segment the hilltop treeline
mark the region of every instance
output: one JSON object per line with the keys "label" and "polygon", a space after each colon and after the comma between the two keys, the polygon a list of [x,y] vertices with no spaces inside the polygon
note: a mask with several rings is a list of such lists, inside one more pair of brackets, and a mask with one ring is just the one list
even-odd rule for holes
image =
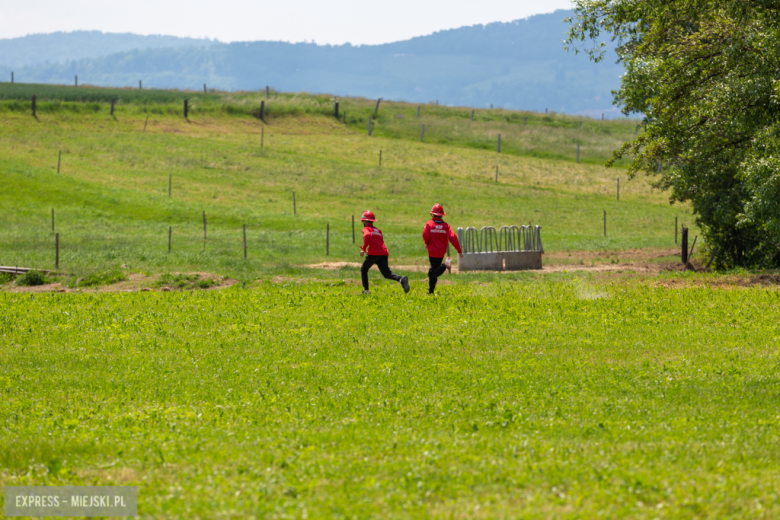
{"label": "hilltop treeline", "polygon": [[[192,89],[215,88],[225,90],[255,90],[269,85],[284,91],[324,92],[418,102],[438,101],[442,105],[463,105],[486,108],[491,107],[543,111],[547,109],[570,113],[591,111],[595,115],[610,108],[610,91],[618,86],[622,67],[615,64],[599,67],[563,50],[562,41],[567,27],[561,23],[568,11],[557,12],[508,23],[481,25],[437,32],[431,35],[383,45],[361,46],[344,45],[334,46],[309,43],[259,42],[210,43],[185,46],[128,50],[95,58],[16,69],[16,81],[71,84],[77,74],[81,83],[105,86],[137,86],[140,79],[147,87]],[[11,67],[5,65],[0,74],[10,78]]]}

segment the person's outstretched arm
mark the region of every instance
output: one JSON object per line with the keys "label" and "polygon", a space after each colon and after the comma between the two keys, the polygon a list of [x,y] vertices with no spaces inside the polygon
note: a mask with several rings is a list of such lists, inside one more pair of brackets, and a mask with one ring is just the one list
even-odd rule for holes
{"label": "person's outstretched arm", "polygon": [[426,224],[423,231],[423,239],[426,246],[428,245],[431,239],[430,227],[428,223],[426,223]]}
{"label": "person's outstretched arm", "polygon": [[449,241],[457,251],[460,257],[462,257],[462,252],[460,244],[457,236],[452,227],[448,226],[449,229],[448,236]]}

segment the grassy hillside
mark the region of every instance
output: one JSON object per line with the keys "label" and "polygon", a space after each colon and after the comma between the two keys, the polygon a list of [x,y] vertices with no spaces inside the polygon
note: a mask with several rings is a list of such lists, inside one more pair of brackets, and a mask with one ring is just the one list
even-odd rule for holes
{"label": "grassy hillside", "polygon": [[424,142],[496,151],[498,135],[502,136],[502,154],[555,158],[575,162],[577,143],[581,149],[580,162],[602,164],[611,156],[612,151],[641,131],[641,121],[624,119],[599,120],[587,117],[560,115],[555,112],[541,113],[495,109],[471,109],[463,107],[447,107],[436,104],[417,104],[381,101],[377,111],[377,101],[363,98],[338,98],[328,95],[293,94],[271,91],[229,93],[192,91],[96,88],[84,86],[78,88],[35,84],[0,84],[0,110],[23,114],[31,114],[31,98],[36,95],[37,112],[41,114],[107,114],[110,102],[115,99],[115,116],[162,115],[183,116],[183,101],[188,99],[190,120],[196,121],[198,116],[260,116],[260,104],[265,103],[265,121],[272,124],[274,119],[286,116],[313,115],[335,117],[334,101],[339,101],[339,120],[359,132],[368,133],[368,117],[372,119],[373,136],[420,141],[422,125],[426,124]]}
{"label": "grassy hillside", "polygon": [[[628,181],[621,169],[607,170],[601,165],[611,150],[634,135],[637,122],[584,120],[558,115],[480,109],[471,123],[471,110],[424,105],[418,120],[415,105],[382,102],[371,138],[364,134],[376,101],[340,98],[341,119],[334,119],[331,97],[274,93],[266,103],[266,123],[257,118],[264,93],[200,93],[6,85],[0,87],[0,170],[0,202],[0,264],[47,268],[54,264],[51,209],[62,244],[61,267],[76,274],[126,264],[142,270],[206,269],[249,278],[260,269],[325,260],[325,224],[331,227],[330,260],[354,260],[357,247],[352,245],[351,218],[369,207],[377,213],[395,262],[424,263],[425,250],[419,235],[432,203],[443,203],[453,226],[475,226],[532,223],[542,225],[546,251],[613,250],[674,245],[674,216],[684,223],[692,220],[684,208],[669,206],[664,194],[652,191],[644,179]],[[241,225],[247,224],[248,260],[243,261]],[[208,215],[207,249],[203,253],[202,211]],[[30,115],[31,92],[39,93],[37,118]],[[183,98],[190,98],[190,120],[181,116]],[[109,116],[108,98],[119,97],[114,117]],[[608,211],[608,236],[603,238],[602,211]],[[173,227],[172,254],[167,253],[168,227]],[[581,143],[582,164],[575,164],[576,143]],[[621,200],[615,201],[615,182],[621,177]],[[497,134],[502,133],[502,154],[494,150]],[[426,123],[426,142],[419,143],[419,128]],[[173,175],[172,198],[168,198],[168,175]],[[297,215],[293,215],[292,191],[296,191]],[[61,171],[57,175],[57,160],[61,150]]]}

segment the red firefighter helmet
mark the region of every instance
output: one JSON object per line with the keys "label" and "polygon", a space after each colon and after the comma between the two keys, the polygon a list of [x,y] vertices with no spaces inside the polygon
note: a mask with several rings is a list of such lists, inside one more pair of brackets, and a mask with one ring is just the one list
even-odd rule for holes
{"label": "red firefighter helmet", "polygon": [[368,210],[367,210],[363,212],[361,219],[361,221],[366,221],[375,222],[376,220],[374,215],[372,211]]}
{"label": "red firefighter helmet", "polygon": [[443,209],[443,207],[439,204],[434,204],[434,205],[431,210],[431,215],[436,216],[444,216],[446,215]]}

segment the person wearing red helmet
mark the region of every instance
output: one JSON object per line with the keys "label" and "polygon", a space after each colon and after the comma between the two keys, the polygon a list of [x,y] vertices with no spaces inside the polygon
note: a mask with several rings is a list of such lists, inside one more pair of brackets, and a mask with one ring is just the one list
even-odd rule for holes
{"label": "person wearing red helmet", "polygon": [[369,294],[368,272],[373,265],[377,265],[384,278],[394,280],[401,284],[406,294],[409,292],[409,288],[408,277],[393,274],[388,265],[388,259],[389,253],[384,243],[382,231],[373,225],[376,220],[374,214],[369,210],[365,210],[361,218],[364,226],[363,231],[363,245],[360,251],[360,256],[367,255],[361,267],[361,277],[364,290],[363,294]]}
{"label": "person wearing red helmet", "polygon": [[451,264],[449,256],[443,264],[444,257],[447,251],[448,243],[451,243],[457,251],[461,259],[463,257],[458,238],[452,229],[442,218],[445,214],[443,208],[440,204],[434,204],[431,210],[432,219],[427,222],[423,231],[423,239],[427,247],[429,255],[429,260],[431,267],[428,272],[429,282],[429,294],[433,295],[436,287],[438,277],[442,275],[445,271],[450,269]]}

